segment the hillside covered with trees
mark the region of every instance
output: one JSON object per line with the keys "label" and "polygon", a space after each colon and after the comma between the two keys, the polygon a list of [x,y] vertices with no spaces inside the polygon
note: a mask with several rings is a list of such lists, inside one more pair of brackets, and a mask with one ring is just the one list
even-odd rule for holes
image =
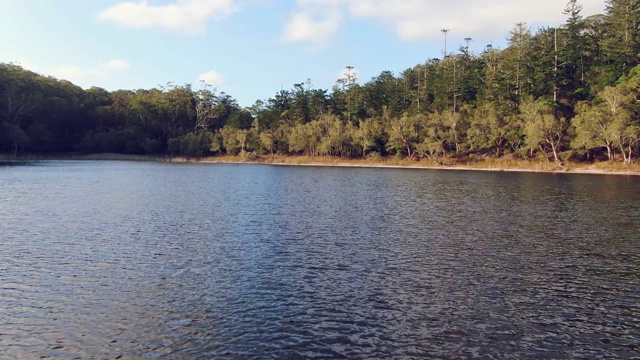
{"label": "hillside covered with trees", "polygon": [[640,69],[638,58],[640,50],[640,0],[606,0],[606,13],[583,18],[579,1],[570,0],[565,8],[566,22],[557,27],[545,27],[534,31],[524,23],[517,23],[507,36],[509,46],[502,50],[487,46],[480,54],[472,53],[467,45],[439,59],[430,59],[398,74],[385,71],[361,85],[352,75],[338,81],[332,90],[313,88],[310,81],[295,84],[293,89],[279,91],[271,98],[243,109],[231,96],[211,88],[172,84],[148,90],[120,90],[111,92],[96,87],[85,90],[66,81],[39,75],[14,64],[0,64],[0,152],[47,154],[64,152],[147,154],[198,156],[217,154],[252,156],[263,154],[276,154],[362,158],[393,156],[414,159],[501,157],[509,154],[519,158],[546,158],[561,165],[568,156],[581,161],[620,160],[629,163],[640,154]]}

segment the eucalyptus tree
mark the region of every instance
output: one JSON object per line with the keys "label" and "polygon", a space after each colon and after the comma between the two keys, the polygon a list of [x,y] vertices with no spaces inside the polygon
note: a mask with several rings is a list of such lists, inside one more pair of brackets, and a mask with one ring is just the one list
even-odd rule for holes
{"label": "eucalyptus tree", "polygon": [[259,133],[259,139],[261,147],[266,151],[272,155],[274,155],[275,147],[274,135],[273,134],[269,132],[264,131]]}
{"label": "eucalyptus tree", "polygon": [[[637,141],[637,124],[630,109],[635,99],[629,92],[627,88],[623,86],[608,87],[599,95],[604,101],[604,105],[606,105],[606,113],[611,120],[613,133],[612,134],[615,141],[623,156],[625,164],[631,162],[632,147]],[[625,149],[628,145],[629,153],[628,159]]]}
{"label": "eucalyptus tree", "polygon": [[593,104],[583,103],[578,109],[577,116],[573,119],[576,135],[573,143],[574,147],[590,150],[603,146],[607,151],[608,160],[615,160],[614,146],[618,148],[623,156],[625,163],[630,163],[633,152],[633,147],[640,142],[640,125],[633,111],[635,100],[632,88],[629,84],[633,82],[633,77],[626,82],[616,87],[609,86],[599,93]]}
{"label": "eucalyptus tree", "polygon": [[[631,164],[634,151],[634,147],[636,149],[635,152],[637,152],[637,148],[640,143],[640,126],[637,122],[628,125],[625,129],[621,137],[621,150],[623,154],[624,158],[625,164]],[[624,146],[627,145],[627,156],[625,156],[625,151]]]}
{"label": "eucalyptus tree", "polygon": [[337,115],[325,115],[320,118],[317,121],[319,125],[321,138],[318,147],[320,155],[338,156],[342,157],[350,155],[353,143],[354,127],[350,121],[342,121]]}
{"label": "eucalyptus tree", "polygon": [[450,129],[447,125],[446,118],[442,112],[432,113],[421,117],[418,123],[420,130],[420,137],[419,141],[416,145],[416,151],[422,156],[430,158],[437,161],[441,157],[445,157],[447,153],[447,143],[450,138]]}
{"label": "eucalyptus tree", "polygon": [[0,147],[4,146],[11,149],[15,156],[19,149],[29,145],[31,141],[24,129],[23,124],[30,115],[37,103],[32,90],[32,74],[26,71],[18,65],[12,64],[0,64],[0,113],[2,116],[0,139]]}
{"label": "eucalyptus tree", "polygon": [[558,166],[562,166],[562,162],[559,157],[559,153],[569,124],[565,118],[556,116],[553,107],[542,99],[536,100],[529,97],[520,104],[520,117],[523,122],[523,131],[525,138],[525,143],[531,151],[539,148],[546,159],[547,149],[550,148],[555,160]]}
{"label": "eucalyptus tree", "polygon": [[230,155],[236,155],[245,149],[247,137],[247,130],[243,130],[227,125],[223,126],[219,131],[222,136],[222,144],[224,148],[226,153]]}
{"label": "eucalyptus tree", "polygon": [[416,146],[419,142],[421,115],[410,115],[406,113],[400,117],[392,119],[389,130],[389,138],[387,144],[387,150],[395,150],[397,154],[405,153],[408,159],[414,159]]}
{"label": "eucalyptus tree", "polygon": [[518,124],[514,121],[508,121],[504,113],[497,108],[493,102],[483,101],[476,106],[470,120],[470,127],[468,131],[468,141],[472,151],[476,152],[495,151],[495,156],[500,157],[508,143],[516,136],[519,130],[515,125]]}
{"label": "eucalyptus tree", "polygon": [[353,135],[355,144],[360,147],[363,159],[367,157],[368,152],[374,149],[380,153],[383,149],[386,142],[385,137],[385,127],[382,121],[378,116],[360,121],[358,128],[355,129]]}
{"label": "eucalyptus tree", "polygon": [[28,116],[30,111],[35,107],[35,100],[32,96],[32,74],[31,74],[18,65],[12,64],[0,64],[0,109],[2,113],[3,122],[13,124],[19,124],[22,119]]}
{"label": "eucalyptus tree", "polygon": [[297,124],[291,127],[287,135],[288,144],[289,148],[289,152],[294,153],[304,152],[305,155],[314,157],[318,157],[320,154],[320,145],[323,139],[323,128],[321,123],[318,119],[305,124]]}
{"label": "eucalyptus tree", "polygon": [[194,96],[196,105],[195,106],[195,120],[194,133],[197,133],[201,131],[208,130],[214,119],[219,115],[216,106],[218,102],[218,98],[211,86],[207,84],[203,84],[203,87],[199,90],[195,92]]}
{"label": "eucalyptus tree", "polygon": [[464,113],[456,111],[443,111],[440,116],[443,120],[448,131],[445,138],[448,144],[450,144],[458,155],[462,150],[463,145],[465,141],[466,133],[468,126],[466,122],[466,110]]}
{"label": "eucalyptus tree", "polygon": [[580,102],[576,107],[576,115],[572,120],[572,124],[575,130],[575,136],[571,144],[574,149],[586,149],[589,155],[593,149],[602,147],[606,149],[609,161],[614,159],[613,145],[614,141],[612,131],[612,123],[601,106],[594,106],[588,102]]}

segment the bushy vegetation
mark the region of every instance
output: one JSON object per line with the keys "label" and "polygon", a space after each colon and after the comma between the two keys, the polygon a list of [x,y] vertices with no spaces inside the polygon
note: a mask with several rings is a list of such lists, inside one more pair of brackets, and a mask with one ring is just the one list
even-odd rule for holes
{"label": "bushy vegetation", "polygon": [[282,90],[266,101],[258,101],[252,106],[242,109],[231,96],[206,87],[196,90],[189,85],[168,85],[159,89],[108,92],[100,88],[82,89],[66,81],[38,75],[13,64],[0,64],[0,152],[50,153],[71,151],[182,155],[191,157],[220,154],[251,156],[258,154],[302,154],[313,157],[379,158],[389,156],[416,159],[499,157],[509,154],[523,159],[541,156],[562,165],[563,153],[584,161],[622,159],[627,164],[640,154],[640,109],[638,105],[640,82],[638,55],[640,48],[640,0],[606,0],[606,14],[582,18],[580,3],[570,0],[565,8],[566,22],[560,26],[540,28],[533,32],[525,23],[517,23],[508,36],[509,46],[503,50],[487,47],[478,55],[463,47],[441,59],[430,59],[396,75],[386,70],[362,85],[352,76],[339,80],[332,90],[314,89],[309,81],[295,85],[292,90]]}

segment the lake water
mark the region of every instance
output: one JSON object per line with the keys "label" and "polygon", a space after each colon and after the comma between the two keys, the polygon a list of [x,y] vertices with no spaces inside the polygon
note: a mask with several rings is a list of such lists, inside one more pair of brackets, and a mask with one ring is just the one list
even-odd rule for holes
{"label": "lake water", "polygon": [[286,167],[282,166],[53,161],[49,162],[0,163],[0,358],[168,358],[174,359],[247,358],[284,359],[459,358],[555,358],[640,357],[640,177],[352,168]]}

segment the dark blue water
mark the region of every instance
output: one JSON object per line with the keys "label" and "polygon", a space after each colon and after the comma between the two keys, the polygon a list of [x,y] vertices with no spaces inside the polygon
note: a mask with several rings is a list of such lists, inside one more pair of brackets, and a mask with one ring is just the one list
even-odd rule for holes
{"label": "dark blue water", "polygon": [[0,358],[237,358],[355,358],[555,358],[640,357],[640,177],[379,169],[364,169],[193,164],[189,165],[115,162],[29,162],[14,166],[0,165]]}

